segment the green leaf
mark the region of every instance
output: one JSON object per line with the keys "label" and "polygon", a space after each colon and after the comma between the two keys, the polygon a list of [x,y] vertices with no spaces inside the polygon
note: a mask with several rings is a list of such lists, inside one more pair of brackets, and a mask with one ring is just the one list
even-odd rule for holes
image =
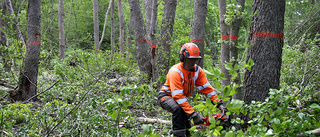
{"label": "green leaf", "polygon": [[226,86],[223,90],[223,97],[229,96],[229,95],[231,91],[230,85]]}
{"label": "green leaf", "polygon": [[233,68],[232,64],[228,63],[226,63],[224,64],[226,69],[229,70],[233,70]]}
{"label": "green leaf", "polygon": [[243,137],[244,135],[243,136],[243,131],[242,130],[238,130],[237,133],[237,137]]}
{"label": "green leaf", "polygon": [[252,113],[249,113],[249,118],[251,119],[253,115]]}
{"label": "green leaf", "polygon": [[230,100],[230,98],[224,98],[221,100],[226,101]]}
{"label": "green leaf", "polygon": [[252,67],[254,65],[254,61],[251,59],[249,59],[248,63],[249,67]]}
{"label": "green leaf", "polygon": [[320,106],[318,104],[314,103],[310,105],[311,108],[315,110],[319,110],[320,108]]}
{"label": "green leaf", "polygon": [[132,132],[124,127],[123,127],[120,129],[127,133],[131,133]]}
{"label": "green leaf", "polygon": [[143,124],[142,127],[143,130],[146,134],[149,130],[150,126],[146,124]]}
{"label": "green leaf", "polygon": [[240,65],[236,64],[235,63],[234,68],[235,71],[239,70],[239,66]]}
{"label": "green leaf", "polygon": [[274,134],[273,135],[273,130],[271,129],[269,129],[265,135],[266,136],[273,136]]}
{"label": "green leaf", "polygon": [[280,120],[278,118],[274,118],[270,121],[276,124],[280,124]]}
{"label": "green leaf", "polygon": [[196,126],[194,126],[190,128],[189,131],[195,131],[196,130]]}
{"label": "green leaf", "polygon": [[210,116],[209,117],[209,122],[214,125],[215,125],[216,121],[214,117],[212,115]]}
{"label": "green leaf", "polygon": [[212,76],[216,76],[214,74],[204,69],[203,69],[206,75],[209,76],[207,75]]}
{"label": "green leaf", "polygon": [[268,122],[270,118],[269,119],[269,115],[265,115],[265,118]]}
{"label": "green leaf", "polygon": [[199,110],[197,111],[202,111],[207,107],[202,104],[200,104],[195,106],[192,108]]}
{"label": "green leaf", "polygon": [[115,119],[117,115],[116,111],[112,113],[111,117],[114,119]]}
{"label": "green leaf", "polygon": [[236,90],[234,89],[232,89],[230,93],[230,96],[234,96],[232,95],[236,94]]}
{"label": "green leaf", "polygon": [[214,73],[216,76],[220,76],[221,75],[221,71],[218,69],[217,68],[214,72]]}
{"label": "green leaf", "polygon": [[231,131],[227,133],[226,132],[225,137],[233,137],[234,133]]}
{"label": "green leaf", "polygon": [[206,100],[206,106],[208,106],[212,105],[211,100],[212,99],[208,98]]}

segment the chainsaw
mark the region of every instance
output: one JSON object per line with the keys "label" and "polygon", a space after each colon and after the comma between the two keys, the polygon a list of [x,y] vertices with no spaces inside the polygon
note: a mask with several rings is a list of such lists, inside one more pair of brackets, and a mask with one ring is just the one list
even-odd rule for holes
{"label": "chainsaw", "polygon": [[[220,120],[220,125],[224,127],[222,128],[227,128],[231,125],[230,120],[230,116],[225,114],[226,113],[224,109],[223,108],[222,113],[218,113],[211,115],[215,120]],[[212,124],[209,121],[209,116],[206,116],[203,118],[204,124],[196,125],[197,130],[198,129],[202,129],[206,127],[206,126],[210,126]]]}

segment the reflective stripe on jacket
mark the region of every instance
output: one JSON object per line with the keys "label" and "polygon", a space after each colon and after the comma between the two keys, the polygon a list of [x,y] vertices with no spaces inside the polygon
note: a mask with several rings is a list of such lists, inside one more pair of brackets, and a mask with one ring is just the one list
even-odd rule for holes
{"label": "reflective stripe on jacket", "polygon": [[219,101],[219,100],[215,91],[215,90],[210,84],[207,79],[204,71],[199,67],[197,71],[196,72],[188,71],[183,68],[183,63],[181,62],[177,64],[173,66],[172,66],[167,75],[167,79],[165,84],[161,87],[161,91],[159,92],[165,92],[169,95],[172,96],[173,100],[177,102],[183,109],[188,115],[194,112],[194,110],[189,103],[187,99],[187,97],[189,97],[193,91],[194,86],[196,86],[199,90],[213,101]]}

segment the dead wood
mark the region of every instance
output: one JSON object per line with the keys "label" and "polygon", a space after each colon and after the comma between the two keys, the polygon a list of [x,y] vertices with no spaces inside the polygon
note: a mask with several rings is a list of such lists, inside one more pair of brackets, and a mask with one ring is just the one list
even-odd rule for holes
{"label": "dead wood", "polygon": [[[316,136],[320,136],[320,128],[318,128],[310,131],[313,133],[310,133]],[[301,133],[303,134],[298,134],[297,137],[302,137],[307,135],[305,134]]]}
{"label": "dead wood", "polygon": [[171,123],[171,121],[158,119],[148,118],[142,117],[138,117],[138,120],[142,122],[143,123],[149,124],[152,123],[169,124]]}

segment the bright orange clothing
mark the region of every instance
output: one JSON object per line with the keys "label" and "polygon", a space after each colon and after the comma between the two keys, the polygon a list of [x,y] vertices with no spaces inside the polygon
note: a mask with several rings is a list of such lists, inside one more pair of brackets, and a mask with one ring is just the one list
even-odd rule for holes
{"label": "bright orange clothing", "polygon": [[183,63],[181,62],[177,64],[173,66],[172,66],[167,75],[167,79],[165,84],[161,87],[161,91],[159,92],[165,92],[169,95],[172,96],[173,100],[177,102],[183,109],[188,115],[194,112],[194,110],[191,106],[187,100],[187,97],[189,97],[193,91],[194,86],[196,86],[199,90],[213,101],[215,101],[219,102],[219,100],[215,91],[215,90],[210,84],[207,79],[204,71],[199,67],[198,68],[195,72],[189,71],[183,68]]}

